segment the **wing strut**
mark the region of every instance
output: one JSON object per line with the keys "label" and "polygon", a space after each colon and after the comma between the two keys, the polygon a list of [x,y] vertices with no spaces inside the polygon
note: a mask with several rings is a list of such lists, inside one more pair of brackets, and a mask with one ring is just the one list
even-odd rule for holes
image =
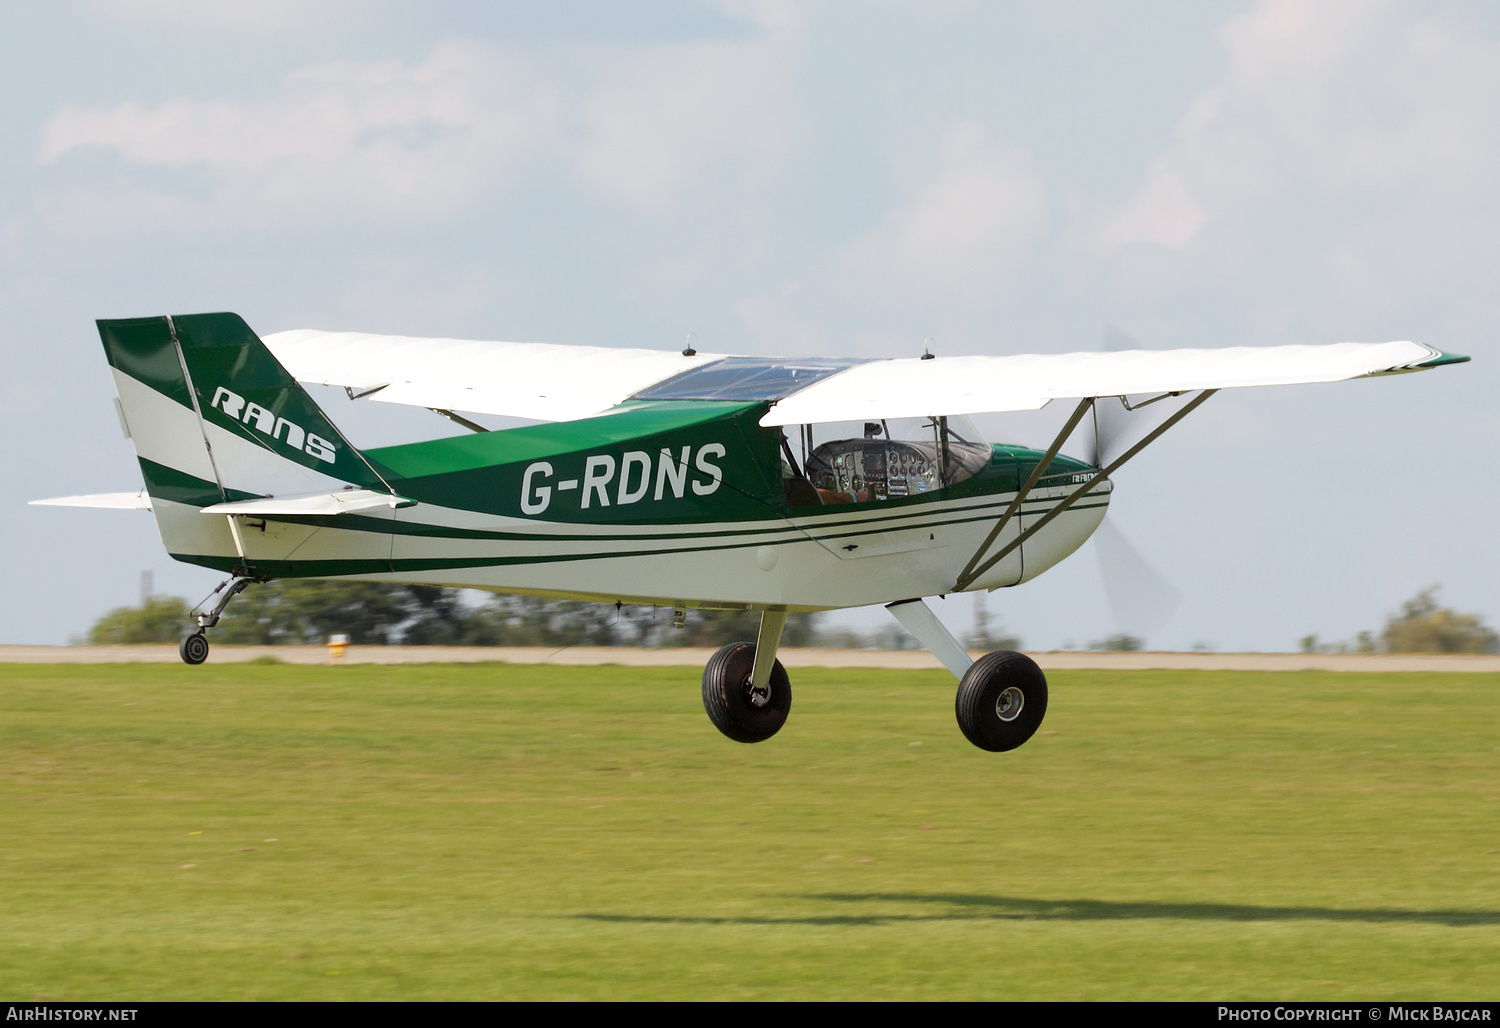
{"label": "wing strut", "polygon": [[463,417],[448,409],[433,407],[428,407],[431,411],[476,433],[484,433],[490,431],[483,426]]}
{"label": "wing strut", "polygon": [[957,591],[961,591],[983,571],[974,571],[975,566],[1018,510],[1031,490],[1044,474],[1059,451],[1083,417],[1095,403],[1095,398],[1090,397],[1082,400],[1006,510],[961,572],[958,579]]}
{"label": "wing strut", "polygon": [[[972,570],[967,569],[960,575],[954,591],[964,590],[987,571],[1088,493],[1099,481],[1107,477],[1201,404],[1218,390],[1206,389],[1109,465],[1099,471],[988,560]],[[976,559],[999,533],[995,530],[976,554]],[[1002,519],[1002,525],[1018,505],[1014,502]],[[1074,418],[1079,418],[1085,408],[1082,403]],[[1061,439],[1053,446],[1061,447]]]}

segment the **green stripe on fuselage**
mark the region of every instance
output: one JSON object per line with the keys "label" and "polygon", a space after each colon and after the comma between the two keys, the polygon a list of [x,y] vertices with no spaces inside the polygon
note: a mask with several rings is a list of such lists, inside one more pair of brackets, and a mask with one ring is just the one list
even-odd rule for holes
{"label": "green stripe on fuselage", "polygon": [[[724,539],[712,545],[686,545],[696,540],[668,537],[661,540],[666,545],[631,550],[585,551],[566,553],[427,558],[278,560],[256,559],[254,565],[256,573],[276,578],[309,577],[529,565],[636,558],[676,554],[686,552],[709,553],[763,546],[763,539]],[[239,563],[233,556],[172,554],[174,559],[231,572]],[[375,520],[342,515],[335,524],[331,518],[325,521],[325,527],[362,531],[378,531]],[[888,533],[889,527],[864,531],[847,531],[820,537],[826,542]],[[991,520],[993,512],[979,516],[944,521],[948,525]],[[268,520],[312,524],[323,519],[272,517]],[[1081,511],[1105,507],[1105,503],[1077,503],[1069,511]],[[808,538],[782,539],[781,545],[815,541]],[[1045,511],[1027,512],[1026,517],[1038,516]]]}
{"label": "green stripe on fuselage", "polygon": [[768,410],[766,403],[662,402],[631,405],[614,413],[576,421],[525,427],[376,449],[364,454],[400,494],[418,501],[463,510],[551,522],[597,524],[664,524],[754,520],[777,515],[782,505],[778,432],[761,428],[756,422]]}
{"label": "green stripe on fuselage", "polygon": [[715,421],[759,407],[764,414],[765,405],[711,402],[659,402],[633,405],[608,414],[573,421],[542,424],[365,450],[365,455],[382,470],[404,479],[430,478],[448,473],[547,458],[584,450],[596,450]]}
{"label": "green stripe on fuselage", "polygon": [[[399,493],[422,502],[451,508],[563,524],[663,525],[765,520],[768,516],[808,516],[836,511],[820,507],[787,509],[781,485],[780,431],[757,424],[768,405],[695,401],[636,403],[608,414],[582,420],[518,428],[374,449],[365,454]],[[1014,491],[1042,455],[1039,450],[1002,444],[979,474],[939,492],[838,508],[836,512],[925,506],[936,499],[963,499]],[[615,467],[603,491],[589,490],[588,507],[584,502],[588,458],[609,457]],[[723,455],[710,458],[724,474],[722,488],[703,474],[696,461],[704,445],[716,442],[725,448]],[[1048,481],[1090,471],[1084,463],[1059,455],[1050,470]],[[683,448],[689,453],[689,487],[676,494],[679,487]],[[550,490],[545,510],[523,510],[523,493],[535,508],[542,495],[537,488]],[[678,479],[663,483],[661,461],[669,455]],[[650,487],[638,498],[643,455]],[[620,476],[630,453],[632,478],[622,490]],[[525,489],[528,469],[533,469],[532,489]],[[542,461],[551,466],[550,473],[535,467]]]}

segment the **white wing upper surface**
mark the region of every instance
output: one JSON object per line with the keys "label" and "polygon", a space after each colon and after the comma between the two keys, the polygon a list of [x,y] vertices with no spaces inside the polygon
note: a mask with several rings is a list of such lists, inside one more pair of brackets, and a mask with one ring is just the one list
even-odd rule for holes
{"label": "white wing upper surface", "polygon": [[[1465,360],[1413,341],[1373,343],[895,359],[861,362],[783,397],[765,396],[776,403],[761,421],[765,426],[1038,409],[1054,399],[1325,382],[1408,371]],[[295,329],[263,338],[269,349],[297,380],[373,392],[371,400],[554,422],[601,414],[653,385],[721,359],[727,355],[553,344],[454,340]]]}
{"label": "white wing upper surface", "polygon": [[670,351],[532,343],[437,339],[314,330],[291,330],[267,336],[262,341],[294,378],[307,383],[344,386],[359,391],[380,388],[369,399],[424,407],[552,421],[574,420],[606,411],[651,384],[723,357],[715,354],[684,355]]}
{"label": "white wing upper surface", "polygon": [[781,401],[760,421],[764,426],[886,418],[968,414],[1037,409],[1053,399],[1340,381],[1356,377],[1403,372],[1460,360],[1418,342],[1369,343],[1148,351],[1088,352],[1062,354],[898,359],[861,364],[809,387]]}

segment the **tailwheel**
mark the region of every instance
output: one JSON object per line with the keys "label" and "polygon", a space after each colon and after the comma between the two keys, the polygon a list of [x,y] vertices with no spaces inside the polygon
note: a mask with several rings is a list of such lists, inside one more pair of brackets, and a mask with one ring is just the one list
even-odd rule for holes
{"label": "tailwheel", "polygon": [[1040,726],[1046,711],[1048,696],[1045,676],[1036,663],[1023,654],[1011,651],[996,651],[979,658],[964,675],[958,689],[955,706],[958,723],[966,738],[977,747],[992,752],[1004,752],[1018,747],[1030,739]]}
{"label": "tailwheel", "polygon": [[[231,600],[253,582],[270,580],[265,578],[256,578],[238,574],[220,583],[207,598],[190,612],[196,620],[199,629],[180,640],[179,653],[182,660],[189,665],[201,665],[206,659],[210,649],[205,636],[206,631],[216,625]],[[216,595],[220,597],[213,608],[203,613],[197,612]]]}
{"label": "tailwheel", "polygon": [[785,723],[791,704],[791,692],[787,673],[779,660],[774,661],[765,686],[757,690],[752,683],[757,646],[751,643],[743,642],[725,645],[712,656],[704,669],[702,691],[705,709],[714,726],[729,739],[743,743],[753,743],[763,741],[775,735]]}
{"label": "tailwheel", "polygon": [[202,630],[199,630],[184,637],[181,641],[179,651],[182,660],[189,665],[200,665],[206,660],[209,650],[209,645]]}

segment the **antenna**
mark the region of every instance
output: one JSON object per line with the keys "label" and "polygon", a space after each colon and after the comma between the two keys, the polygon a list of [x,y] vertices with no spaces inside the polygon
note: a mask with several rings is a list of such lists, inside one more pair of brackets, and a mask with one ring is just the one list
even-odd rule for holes
{"label": "antenna", "polygon": [[696,337],[696,333],[690,331],[686,337],[686,345],[681,354],[686,357],[690,357],[695,356],[697,352],[692,343]]}
{"label": "antenna", "polygon": [[935,355],[930,352],[929,345],[935,342],[931,337],[926,337],[923,342],[924,351],[921,360],[930,360],[935,358]]}

